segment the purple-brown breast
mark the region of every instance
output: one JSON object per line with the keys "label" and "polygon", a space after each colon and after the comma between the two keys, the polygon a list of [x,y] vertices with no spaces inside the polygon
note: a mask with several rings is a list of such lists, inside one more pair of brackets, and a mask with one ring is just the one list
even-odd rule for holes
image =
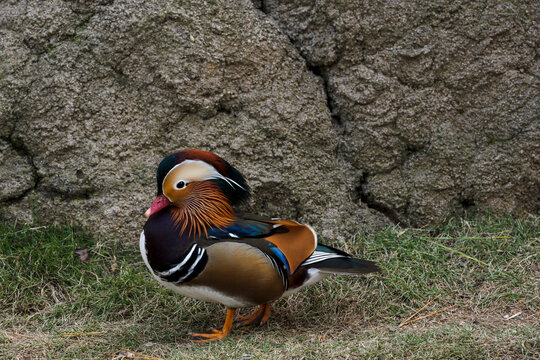
{"label": "purple-brown breast", "polygon": [[193,240],[187,236],[189,234],[180,234],[177,227],[174,224],[174,217],[171,211],[172,207],[167,207],[150,216],[147,221],[144,227],[144,232],[146,240],[145,244],[149,262],[152,268],[157,271],[164,271],[172,267],[180,261],[182,255],[191,244]]}

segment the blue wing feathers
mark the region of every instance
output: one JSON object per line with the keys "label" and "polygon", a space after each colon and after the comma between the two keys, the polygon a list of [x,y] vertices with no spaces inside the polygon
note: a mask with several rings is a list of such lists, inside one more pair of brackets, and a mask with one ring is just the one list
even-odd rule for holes
{"label": "blue wing feathers", "polygon": [[276,255],[286,268],[288,274],[291,274],[289,263],[283,252],[281,250],[271,243],[269,243],[270,245],[270,250]]}
{"label": "blue wing feathers", "polygon": [[256,238],[268,236],[275,232],[272,224],[266,223],[265,222],[253,221],[239,220],[232,223],[224,228],[212,228],[208,230],[208,237],[214,237],[219,239],[238,238]]}

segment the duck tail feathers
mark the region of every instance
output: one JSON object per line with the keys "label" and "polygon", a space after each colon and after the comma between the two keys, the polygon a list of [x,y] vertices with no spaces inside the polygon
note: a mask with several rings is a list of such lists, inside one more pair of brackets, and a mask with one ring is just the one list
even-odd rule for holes
{"label": "duck tail feathers", "polygon": [[325,245],[319,245],[310,257],[304,261],[303,265],[309,268],[315,268],[323,273],[334,274],[347,274],[354,275],[365,274],[379,271],[378,265],[371,261],[353,258],[348,254],[344,252]]}
{"label": "duck tail feathers", "polygon": [[313,266],[323,273],[336,274],[342,274],[357,275],[371,273],[380,271],[379,267],[373,262],[366,260],[359,259],[353,258],[337,258],[323,261],[318,263]]}

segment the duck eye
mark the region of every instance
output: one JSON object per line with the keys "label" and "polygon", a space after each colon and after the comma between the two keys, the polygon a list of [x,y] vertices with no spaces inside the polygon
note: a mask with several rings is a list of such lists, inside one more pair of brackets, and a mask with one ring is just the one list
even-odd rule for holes
{"label": "duck eye", "polygon": [[187,184],[183,181],[178,181],[180,182],[176,183],[176,188],[179,189],[183,189],[186,185]]}

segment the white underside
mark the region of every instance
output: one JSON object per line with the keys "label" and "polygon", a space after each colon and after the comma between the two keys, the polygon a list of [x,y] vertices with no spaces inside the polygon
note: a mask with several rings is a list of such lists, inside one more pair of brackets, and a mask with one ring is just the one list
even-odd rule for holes
{"label": "white underside", "polygon": [[219,303],[231,308],[237,308],[241,307],[252,306],[253,304],[245,302],[239,299],[230,296],[206,286],[180,285],[165,281],[163,281],[160,277],[156,276],[148,261],[145,244],[145,236],[143,230],[140,237],[140,251],[145,264],[156,280],[165,287],[173,291],[182,295],[204,301]]}
{"label": "white underside", "polygon": [[330,275],[329,273],[324,273],[315,268],[312,268],[308,269],[308,276],[309,276],[306,282],[300,286],[296,288],[287,290],[283,293],[282,297],[285,297],[295,293],[302,289],[323,279]]}

